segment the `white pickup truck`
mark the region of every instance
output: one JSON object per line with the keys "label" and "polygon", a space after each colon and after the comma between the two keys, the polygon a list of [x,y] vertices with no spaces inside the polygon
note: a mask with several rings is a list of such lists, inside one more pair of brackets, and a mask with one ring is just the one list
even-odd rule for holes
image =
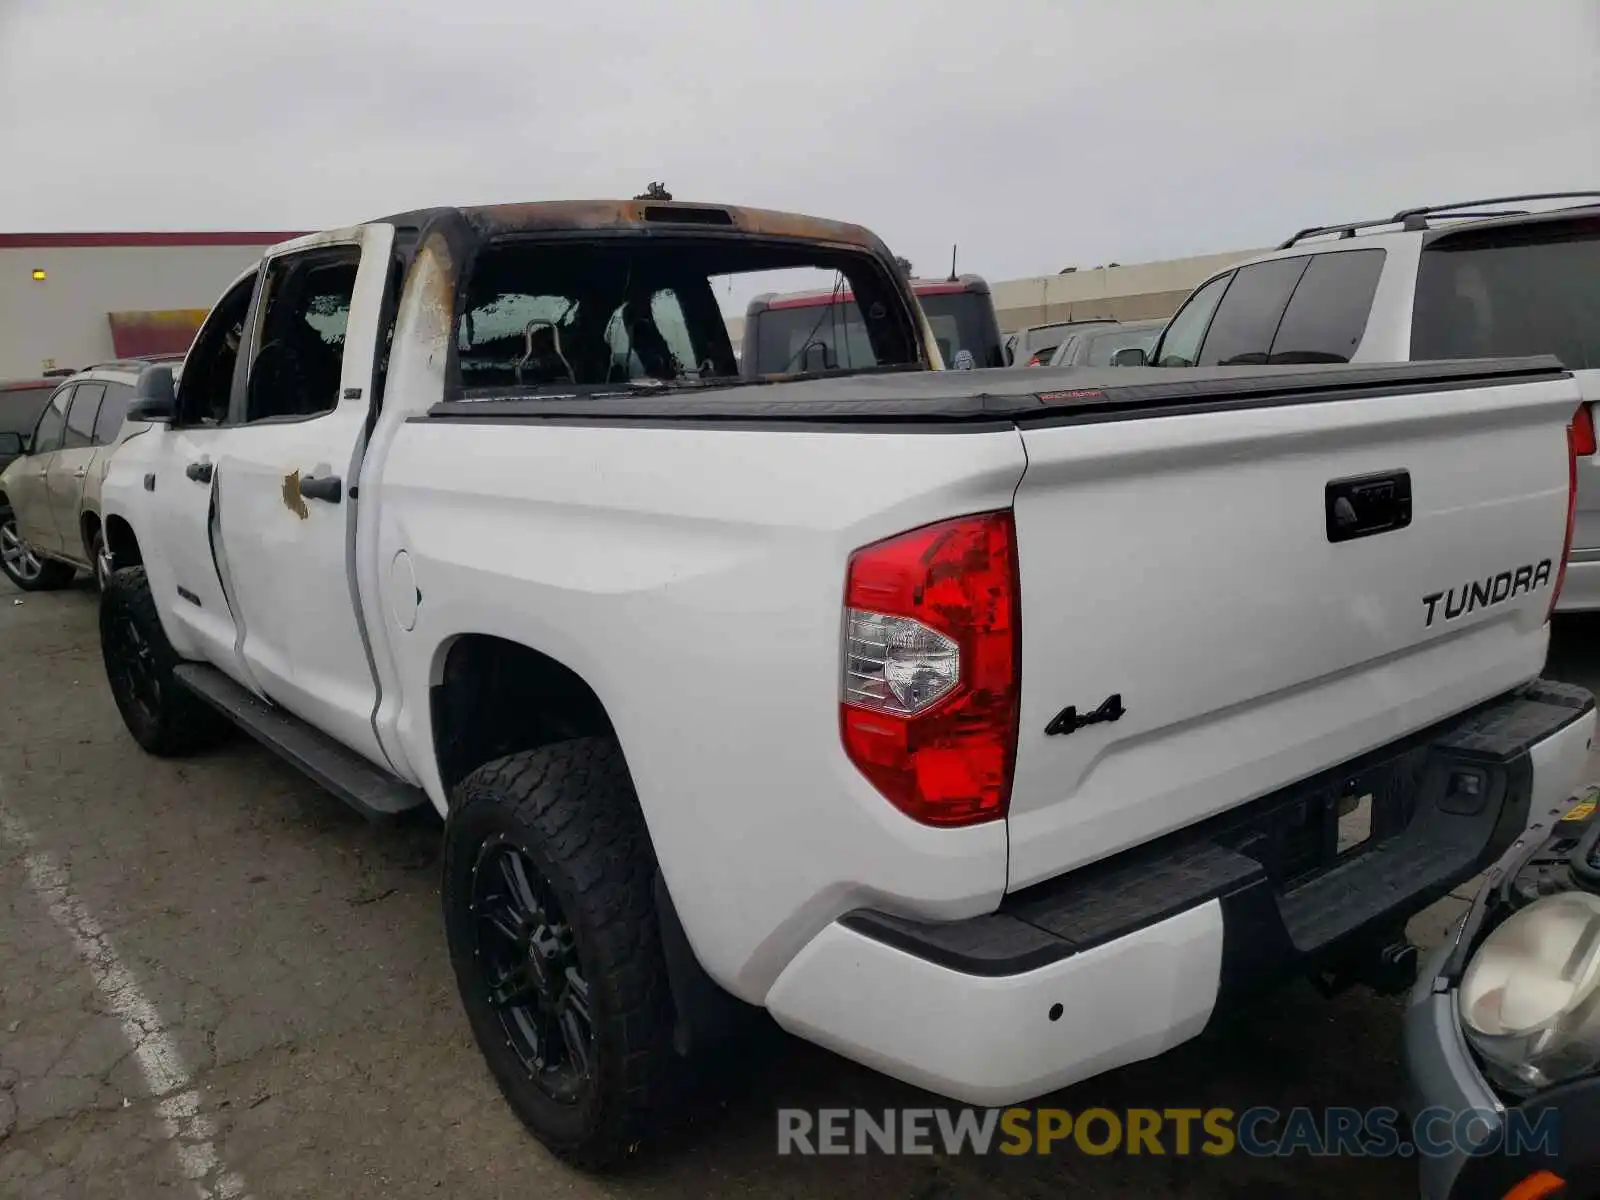
{"label": "white pickup truck", "polygon": [[[128,416],[156,423],[117,450],[101,493],[114,572],[100,617],[109,684],[133,737],[160,755],[195,748],[237,723],[368,814],[431,803],[446,819],[442,893],[449,947],[472,1029],[508,1101],[545,1144],[576,1161],[599,1165],[636,1143],[675,1056],[709,1045],[752,1006],[839,1054],[970,1104],[1013,1103],[1179,1044],[1244,994],[1303,971],[1404,986],[1403,921],[1504,851],[1535,813],[1576,785],[1595,725],[1589,694],[1539,680],[1570,532],[1577,387],[1554,360],[1102,372],[929,371],[931,332],[883,243],[860,227],[737,208],[638,201],[435,210],[281,244],[226,293],[199,333],[175,392],[163,367],[145,372]],[[711,280],[799,265],[838,272],[861,311],[877,368],[741,380]]]}

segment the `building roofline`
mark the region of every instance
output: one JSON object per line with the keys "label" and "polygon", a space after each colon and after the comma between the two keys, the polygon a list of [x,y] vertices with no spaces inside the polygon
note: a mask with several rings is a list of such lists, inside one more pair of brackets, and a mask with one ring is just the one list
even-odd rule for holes
{"label": "building roofline", "polygon": [[60,232],[0,233],[0,249],[90,248],[95,247],[140,247],[269,246],[303,236],[305,231],[115,231],[111,232]]}

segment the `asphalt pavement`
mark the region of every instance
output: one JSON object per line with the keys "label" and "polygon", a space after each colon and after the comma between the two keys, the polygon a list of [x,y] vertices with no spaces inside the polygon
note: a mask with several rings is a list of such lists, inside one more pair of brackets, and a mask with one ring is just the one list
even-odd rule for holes
{"label": "asphalt pavement", "polygon": [[[1412,1196],[1413,1164],[1400,1158],[1189,1158],[1113,1155],[779,1157],[777,1109],[926,1107],[936,1100],[769,1028],[673,1111],[666,1133],[618,1174],[600,1179],[568,1169],[527,1136],[502,1103],[470,1039],[449,972],[437,896],[439,824],[428,819],[375,829],[244,738],[193,760],[161,761],[142,754],[124,731],[103,679],[92,588],[23,596],[0,581],[0,1196],[29,1200],[59,1197],[419,1197],[808,1198],[1085,1197]],[[1038,1103],[1066,1109],[1400,1105],[1398,1002],[1354,990],[1328,1001],[1300,984],[1257,1004],[1177,1051],[1079,1085]],[[1600,688],[1600,619],[1559,622],[1550,674]],[[1465,890],[1415,919],[1413,937],[1435,942],[1464,905]]]}

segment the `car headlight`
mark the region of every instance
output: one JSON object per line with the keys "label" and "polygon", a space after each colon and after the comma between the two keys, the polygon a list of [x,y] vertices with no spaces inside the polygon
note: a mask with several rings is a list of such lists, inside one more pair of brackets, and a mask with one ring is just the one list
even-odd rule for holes
{"label": "car headlight", "polygon": [[1469,1041],[1482,1056],[1492,1079],[1513,1093],[1527,1094],[1582,1074],[1600,1065],[1600,896],[1574,891],[1543,897],[1510,916],[1483,941],[1469,963],[1459,987],[1460,1015]]}

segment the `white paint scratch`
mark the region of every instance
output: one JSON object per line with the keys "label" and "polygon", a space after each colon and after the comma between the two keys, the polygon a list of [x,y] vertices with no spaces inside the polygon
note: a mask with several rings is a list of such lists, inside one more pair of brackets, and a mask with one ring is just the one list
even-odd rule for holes
{"label": "white paint scratch", "polygon": [[94,915],[73,895],[66,870],[47,852],[39,848],[26,824],[0,802],[0,835],[22,854],[26,878],[56,924],[68,935],[91,974],[107,1012],[119,1021],[149,1095],[159,1101],[156,1107],[164,1137],[173,1145],[183,1177],[191,1184],[196,1200],[247,1200],[245,1180],[237,1173],[225,1170],[214,1144],[216,1126],[201,1110],[200,1094],[174,1040],[166,1032],[157,1009],[147,999]]}

